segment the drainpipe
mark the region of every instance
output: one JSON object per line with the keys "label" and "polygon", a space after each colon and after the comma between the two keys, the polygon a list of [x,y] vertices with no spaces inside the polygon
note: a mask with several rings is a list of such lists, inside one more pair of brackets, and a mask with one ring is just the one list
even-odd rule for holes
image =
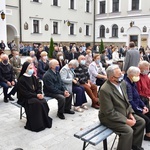
{"label": "drainpipe", "polygon": [[93,47],[95,44],[95,24],[96,18],[95,20],[96,10],[96,0],[94,0],[94,5],[93,18]]}
{"label": "drainpipe", "polygon": [[21,0],[19,0],[19,19],[20,33],[20,42],[22,42],[22,6],[21,8],[22,4],[21,6]]}

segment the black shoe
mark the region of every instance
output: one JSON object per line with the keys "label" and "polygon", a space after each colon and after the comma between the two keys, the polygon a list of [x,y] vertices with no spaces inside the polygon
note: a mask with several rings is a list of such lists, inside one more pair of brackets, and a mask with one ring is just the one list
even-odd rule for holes
{"label": "black shoe", "polygon": [[132,146],[132,150],[144,150],[144,148],[137,146]]}
{"label": "black shoe", "polygon": [[14,101],[14,99],[10,96],[8,96],[8,97],[10,101]]}
{"label": "black shoe", "polygon": [[75,114],[75,112],[71,110],[67,110],[63,113],[71,114]]}
{"label": "black shoe", "polygon": [[145,141],[150,141],[150,137],[149,137],[145,135],[144,138]]}
{"label": "black shoe", "polygon": [[4,98],[4,102],[7,103],[8,103],[8,100],[5,96]]}
{"label": "black shoe", "polygon": [[65,119],[65,117],[63,113],[57,113],[57,116],[61,119]]}

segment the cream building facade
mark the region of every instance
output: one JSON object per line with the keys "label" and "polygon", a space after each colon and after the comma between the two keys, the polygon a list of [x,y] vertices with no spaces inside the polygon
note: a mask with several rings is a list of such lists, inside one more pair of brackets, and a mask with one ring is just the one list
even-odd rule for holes
{"label": "cream building facade", "polygon": [[100,41],[100,39],[104,39],[103,40],[106,45],[112,44],[118,45],[128,45],[130,41],[134,41],[139,48],[141,45],[145,47],[148,45],[150,48],[150,1],[148,0],[97,0],[96,5],[96,25],[95,29],[96,35],[95,34],[96,42]]}
{"label": "cream building facade", "polygon": [[6,31],[6,37],[0,36],[0,39],[5,39],[5,42],[15,40],[17,44],[21,41],[24,43],[49,43],[51,36],[55,43],[83,43],[91,44],[94,38],[93,33],[94,28],[93,24],[94,20],[94,0],[12,0],[2,0],[6,5],[5,9],[6,17],[5,21]]}

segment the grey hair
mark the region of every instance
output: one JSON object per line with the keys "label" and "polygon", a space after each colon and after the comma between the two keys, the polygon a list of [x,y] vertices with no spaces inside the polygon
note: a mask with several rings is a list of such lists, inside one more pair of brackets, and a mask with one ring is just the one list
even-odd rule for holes
{"label": "grey hair", "polygon": [[75,59],[72,60],[67,64],[72,65],[78,67],[79,66],[79,62]]}
{"label": "grey hair", "polygon": [[106,69],[107,79],[108,77],[108,79],[113,76],[114,76],[114,70],[116,69],[120,69],[118,65],[112,65],[110,66]]}
{"label": "grey hair", "polygon": [[53,59],[49,61],[49,67],[52,67],[54,63],[59,62],[55,59]]}
{"label": "grey hair", "polygon": [[140,61],[138,65],[139,68],[145,66],[150,66],[150,64],[146,61]]}
{"label": "grey hair", "polygon": [[135,74],[140,73],[140,69],[138,67],[132,66],[127,70],[127,76],[132,75],[137,75]]}

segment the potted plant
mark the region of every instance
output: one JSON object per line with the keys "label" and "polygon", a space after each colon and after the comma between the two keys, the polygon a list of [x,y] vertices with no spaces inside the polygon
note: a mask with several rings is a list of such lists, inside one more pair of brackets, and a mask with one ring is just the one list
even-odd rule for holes
{"label": "potted plant", "polygon": [[54,58],[53,57],[54,45],[53,38],[51,38],[50,41],[50,45],[48,53],[49,60],[50,59]]}
{"label": "potted plant", "polygon": [[100,55],[102,52],[103,50],[104,52],[104,44],[102,38],[101,40],[99,50]]}

